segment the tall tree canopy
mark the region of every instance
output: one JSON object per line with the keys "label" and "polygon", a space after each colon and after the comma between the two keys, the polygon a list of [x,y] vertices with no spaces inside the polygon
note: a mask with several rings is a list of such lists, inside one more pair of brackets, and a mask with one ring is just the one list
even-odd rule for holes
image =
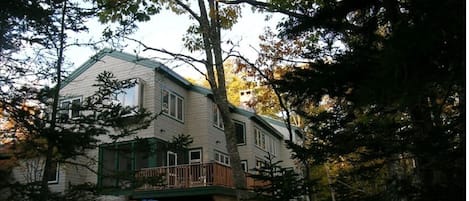
{"label": "tall tree canopy", "polygon": [[[366,163],[375,162],[372,167],[388,171],[386,186],[370,195],[349,187],[349,192],[353,192],[361,197],[371,199],[379,197],[390,200],[464,200],[465,138],[465,33],[464,2],[455,0],[444,1],[396,0],[370,1],[343,0],[339,1],[273,1],[269,4],[252,1],[230,1],[230,3],[243,2],[290,15],[279,25],[283,40],[302,38],[306,42],[300,57],[310,59],[309,65],[296,68],[275,81],[284,93],[288,93],[294,110],[309,119],[308,129],[314,134],[311,147],[303,151],[316,160],[337,159],[355,153],[353,162],[362,164],[360,170],[371,169]],[[324,95],[329,95],[336,103],[334,107],[319,113],[309,109],[311,104],[319,105]],[[412,177],[404,178],[403,171],[398,171],[395,164],[405,159],[415,161],[415,168],[411,171]],[[368,180],[363,172],[355,171],[348,177]],[[358,199],[354,196],[345,196],[341,199]]]}

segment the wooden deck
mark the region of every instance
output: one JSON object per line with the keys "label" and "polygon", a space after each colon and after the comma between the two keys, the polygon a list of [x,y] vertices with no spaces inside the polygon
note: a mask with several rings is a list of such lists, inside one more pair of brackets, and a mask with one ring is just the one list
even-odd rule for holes
{"label": "wooden deck", "polygon": [[[220,186],[230,188],[234,188],[234,185],[232,177],[232,171],[230,167],[216,163],[206,163],[202,164],[190,164],[167,167],[159,167],[142,169],[136,173],[136,179],[144,181],[136,190],[138,191],[159,190],[169,189],[188,188],[208,186]],[[257,182],[246,174],[247,187],[251,188],[262,183]],[[159,181],[157,182],[150,182],[152,181]]]}

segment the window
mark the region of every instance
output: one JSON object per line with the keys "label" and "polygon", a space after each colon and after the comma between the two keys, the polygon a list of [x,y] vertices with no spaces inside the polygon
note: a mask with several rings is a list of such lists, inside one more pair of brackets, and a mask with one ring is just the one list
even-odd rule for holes
{"label": "window", "polygon": [[59,118],[64,121],[68,119],[71,119],[79,117],[80,114],[81,98],[69,98],[71,99],[67,99],[60,101],[60,105]]}
{"label": "window", "polygon": [[184,111],[184,102],[183,98],[174,93],[164,89],[162,91],[162,111],[163,113],[172,117],[178,120],[183,121]]}
{"label": "window", "polygon": [[255,142],[256,146],[270,153],[275,156],[277,156],[279,153],[279,144],[280,144],[279,140],[273,137],[268,135],[259,129],[257,128],[255,128],[254,132]]}
{"label": "window", "polygon": [[58,162],[51,162],[50,166],[47,172],[47,177],[49,185],[50,184],[54,184],[58,183],[59,179],[59,166]]}
{"label": "window", "polygon": [[269,136],[269,141],[268,152],[275,156],[277,156],[279,147],[279,141],[277,139],[270,137]]}
{"label": "window", "polygon": [[266,137],[265,133],[263,133],[260,129],[256,128],[254,129],[255,145],[258,147],[264,150],[266,150]]}
{"label": "window", "polygon": [[135,82],[135,85],[129,88],[121,89],[123,90],[118,93],[114,94],[114,95],[113,99],[123,107],[140,107],[141,103],[142,92],[143,86],[142,82],[138,79],[135,78],[130,80]]}
{"label": "window", "polygon": [[216,151],[215,152],[215,161],[217,161],[217,162],[228,166],[230,165],[229,156],[223,153]]}
{"label": "window", "polygon": [[235,121],[234,122],[235,130],[237,143],[238,145],[241,144],[245,144],[245,126],[243,122]]}
{"label": "window", "polygon": [[242,169],[244,172],[248,172],[247,160],[246,162],[246,160],[242,160],[241,163]]}
{"label": "window", "polygon": [[202,163],[202,150],[200,149],[196,149],[194,150],[190,150],[189,153],[189,163],[191,164],[195,164]]}
{"label": "window", "polygon": [[215,104],[212,105],[213,111],[212,109],[213,113],[213,125],[218,128],[223,129],[224,129],[224,125],[222,117],[217,105]]}

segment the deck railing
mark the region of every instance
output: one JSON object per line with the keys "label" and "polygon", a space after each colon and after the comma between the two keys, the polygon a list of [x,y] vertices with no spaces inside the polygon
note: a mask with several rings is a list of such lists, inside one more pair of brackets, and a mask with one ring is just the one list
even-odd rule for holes
{"label": "deck railing", "polygon": [[[230,167],[216,163],[206,163],[202,164],[191,164],[172,166],[162,167],[146,168],[139,170],[136,174],[136,180],[143,181],[137,190],[159,190],[175,188],[188,188],[206,186],[221,186],[230,188],[234,188],[234,183],[232,177],[232,171]],[[263,183],[257,182],[246,174],[247,187],[252,188],[257,185],[261,185]]]}

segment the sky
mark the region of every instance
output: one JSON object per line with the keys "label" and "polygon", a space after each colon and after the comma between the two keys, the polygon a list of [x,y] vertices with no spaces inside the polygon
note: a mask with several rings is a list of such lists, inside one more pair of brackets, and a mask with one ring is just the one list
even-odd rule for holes
{"label": "sky", "polygon": [[[147,45],[151,47],[166,49],[172,52],[188,54],[188,52],[183,46],[182,38],[187,29],[194,21],[189,19],[188,15],[176,15],[163,9],[162,12],[152,17],[151,21],[139,24],[139,30],[130,37],[143,41]],[[232,29],[222,32],[222,40],[230,40],[234,42],[239,42],[239,50],[246,56],[251,59],[255,59],[257,54],[253,47],[258,49],[259,39],[259,35],[263,33],[267,26],[274,30],[277,23],[281,19],[282,15],[273,15],[267,22],[265,14],[257,13],[252,12],[249,7],[243,7],[242,12],[242,16],[237,24],[234,25]],[[152,58],[163,63],[184,77],[189,77],[196,78],[201,75],[191,67],[178,65],[175,63],[159,59],[160,55],[152,51],[140,52],[142,48],[131,44],[123,50],[128,53],[135,54],[135,49],[140,56]],[[68,60],[74,63],[67,71],[72,71],[88,60],[92,56],[97,52],[86,47],[84,48],[70,48],[66,53]],[[91,38],[98,40],[105,26],[96,21],[89,21],[89,33],[85,34],[70,34],[70,38],[78,38],[83,41],[87,41]],[[198,54],[191,54],[191,56],[202,59],[204,55]]]}

